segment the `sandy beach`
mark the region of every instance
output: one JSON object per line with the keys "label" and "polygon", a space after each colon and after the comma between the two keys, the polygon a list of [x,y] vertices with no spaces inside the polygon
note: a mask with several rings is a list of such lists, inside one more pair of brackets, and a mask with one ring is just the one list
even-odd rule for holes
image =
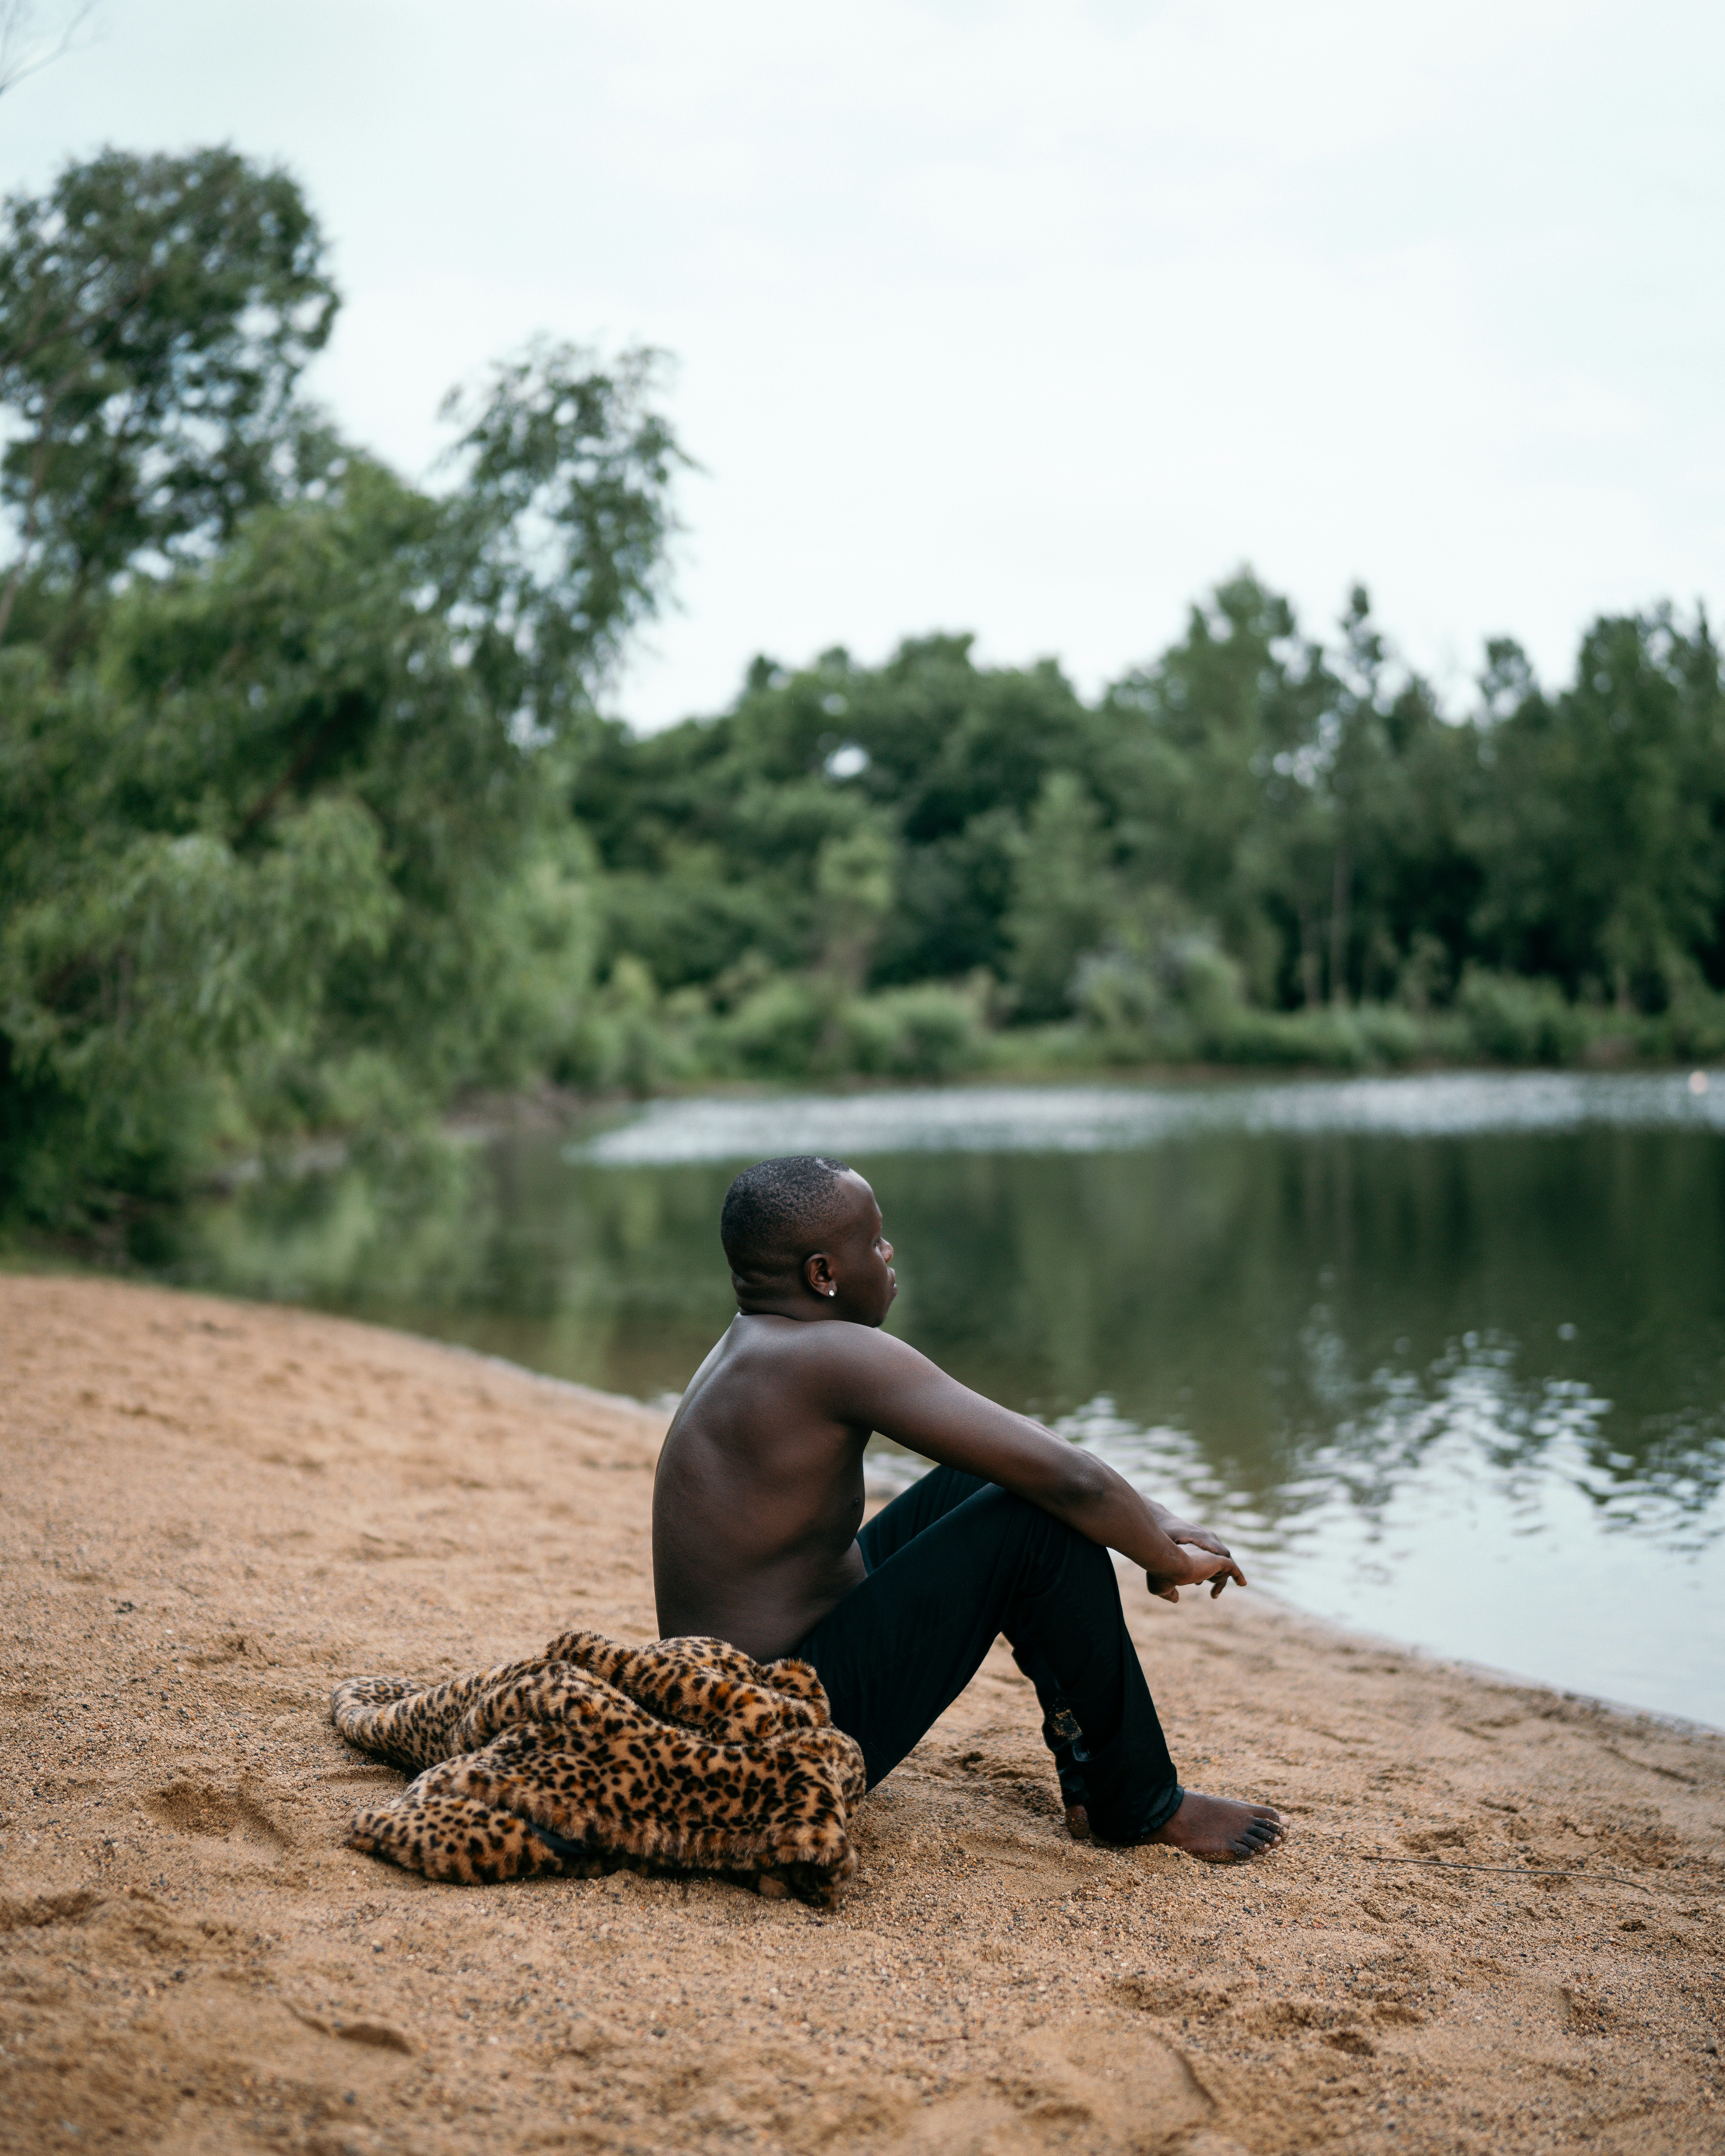
{"label": "sandy beach", "polygon": [[1066,1840],[1029,1691],[1003,1651],[860,1815],[860,1874],[839,1910],[822,1914],[709,1880],[544,1880],[489,1889],[431,1885],[344,1846],[352,1806],[403,1779],[349,1751],[327,1721],[331,1685],[363,1670],[437,1676],[531,1650],[571,1625],[651,1639],[649,1489],[663,1417],[452,1350],[347,1322],[100,1281],[0,1276],[0,2141],[8,2149],[362,2152],[823,2150],[1243,2152],[1725,2149],[1718,2044],[1725,2023],[1725,1738],[1343,1636],[1250,1592],[1168,1607],[1125,1583],[1133,1630],[1185,1780],[1278,1802],[1296,1822],[1286,1849],[1250,1868],[1205,1870],[1164,1851],[1112,1852]]}

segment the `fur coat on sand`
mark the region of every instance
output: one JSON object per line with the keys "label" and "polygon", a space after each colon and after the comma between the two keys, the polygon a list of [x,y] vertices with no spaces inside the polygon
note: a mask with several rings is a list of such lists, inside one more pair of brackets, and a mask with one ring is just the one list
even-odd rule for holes
{"label": "fur coat on sand", "polygon": [[351,1844],[439,1880],[485,1883],[551,1872],[589,1876],[620,1866],[716,1871],[764,1891],[827,1904],[856,1868],[848,1824],[865,1788],[863,1758],[854,1740],[832,1726],[825,1693],[811,1666],[792,1659],[762,1666],[717,1640],[680,1639],[633,1649],[592,1631],[572,1631],[552,1640],[542,1655],[425,1686],[386,1676],[355,1676],[335,1689],[331,1712],[347,1742],[418,1775],[398,1796],[354,1815]]}

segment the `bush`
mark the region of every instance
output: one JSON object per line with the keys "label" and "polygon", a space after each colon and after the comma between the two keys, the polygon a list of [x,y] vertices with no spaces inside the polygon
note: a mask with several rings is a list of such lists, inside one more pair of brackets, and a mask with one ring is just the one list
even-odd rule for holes
{"label": "bush", "polygon": [[1420,1054],[1423,1045],[1420,1027],[1409,1012],[1390,1004],[1361,1004],[1353,1014],[1354,1024],[1365,1044],[1372,1061],[1395,1065],[1409,1064]]}
{"label": "bush", "polygon": [[1075,972],[1069,998],[1081,1018],[1091,1028],[1106,1035],[1142,1038],[1168,1015],[1168,1004],[1162,981],[1139,955],[1116,947],[1086,954]]}
{"label": "bush", "polygon": [[1243,1007],[1201,1037],[1200,1054],[1207,1060],[1224,1063],[1281,1067],[1310,1065],[1349,1070],[1363,1068],[1373,1059],[1368,1041],[1352,1013],[1322,1008],[1291,1013],[1271,1013]]}
{"label": "bush", "polygon": [[979,1068],[988,1057],[988,1045],[975,997],[940,984],[931,983],[859,998],[847,1007],[842,1017],[847,1068],[860,1073],[903,1077],[940,1078]]}
{"label": "bush", "polygon": [[1701,1063],[1725,1058],[1725,997],[1697,982],[1684,984],[1665,1013],[1640,1028],[1643,1051],[1657,1058]]}
{"label": "bush", "polygon": [[1585,1047],[1589,1031],[1585,1014],[1568,1002],[1553,982],[1510,977],[1471,967],[1464,976],[1456,1001],[1471,1046],[1480,1054],[1507,1063],[1560,1065],[1577,1060]]}
{"label": "bush", "polygon": [[1354,1010],[1321,1008],[1288,1013],[1266,1011],[1246,1003],[1240,966],[1208,932],[1191,930],[1158,937],[1147,955],[1116,947],[1089,955],[1075,973],[1071,999],[1111,1061],[1210,1062],[1273,1067],[1309,1065],[1346,1069],[1407,1063],[1420,1050],[1420,1028],[1406,1011],[1384,1005],[1366,1005]]}
{"label": "bush", "polygon": [[817,1061],[817,1052],[836,1018],[834,991],[829,983],[803,976],[776,975],[744,998],[736,1009],[713,1027],[710,1038],[719,1067],[755,1076],[791,1079],[809,1077]]}
{"label": "bush", "polygon": [[638,1094],[649,1093],[660,1085],[697,1074],[701,1061],[695,1032],[706,1013],[703,998],[681,990],[661,999],[649,973],[639,960],[628,954],[619,957],[604,987],[579,1009],[572,1028],[552,1063],[552,1074],[559,1081],[604,1091],[622,1088]]}

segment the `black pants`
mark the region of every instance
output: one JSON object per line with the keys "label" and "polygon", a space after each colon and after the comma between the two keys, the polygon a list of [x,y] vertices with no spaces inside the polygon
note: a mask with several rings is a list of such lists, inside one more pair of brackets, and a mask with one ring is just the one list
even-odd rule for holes
{"label": "black pants", "polygon": [[866,1524],[858,1539],[869,1574],[792,1651],[813,1663],[827,1690],[835,1724],[859,1741],[872,1787],[905,1757],[968,1682],[998,1635],[1004,1633],[1044,1707],[1044,1736],[1055,1753],[1067,1801],[1086,1803],[1094,1830],[1107,1840],[1128,1842],[1156,1830],[1173,1814],[1183,1795],[1125,1620],[1110,1553],[1022,1497],[944,1466],[929,1473]]}

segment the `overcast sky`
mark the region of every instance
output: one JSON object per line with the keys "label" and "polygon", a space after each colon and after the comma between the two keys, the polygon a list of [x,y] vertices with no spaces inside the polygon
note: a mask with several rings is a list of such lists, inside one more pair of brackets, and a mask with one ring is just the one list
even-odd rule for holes
{"label": "overcast sky", "polygon": [[660,345],[677,357],[669,406],[702,471],[682,485],[677,599],[612,691],[613,706],[644,726],[725,706],[757,650],[794,664],[837,642],[873,660],[906,633],[969,628],[991,660],[1057,655],[1086,690],[1156,650],[1205,586],[1245,560],[1323,626],[1363,578],[1390,633],[1461,701],[1486,634],[1517,634],[1548,676],[1567,670],[1579,628],[1598,609],[1725,598],[1725,9],[1715,0],[101,0],[83,49],[0,98],[0,182],[33,187],[100,143],[172,150],[221,140],[293,169],[331,237],[345,311],[310,384],[350,433],[416,475],[434,454],[442,392],[533,334]]}

